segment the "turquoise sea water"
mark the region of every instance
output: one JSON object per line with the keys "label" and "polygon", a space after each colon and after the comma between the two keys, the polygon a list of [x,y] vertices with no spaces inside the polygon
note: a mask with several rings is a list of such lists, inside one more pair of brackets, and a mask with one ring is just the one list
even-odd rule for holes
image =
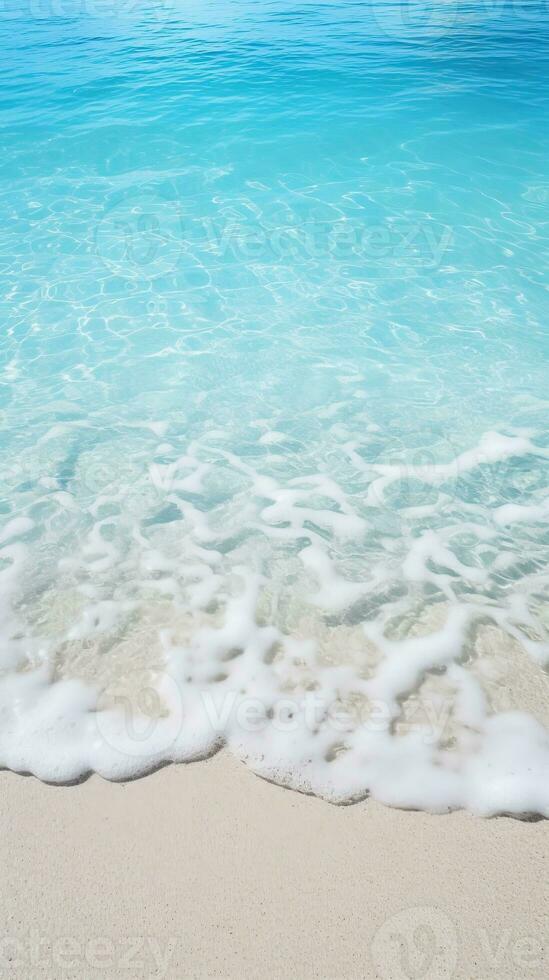
{"label": "turquoise sea water", "polygon": [[[416,694],[430,671],[475,669],[481,628],[494,656],[528,678],[527,693],[508,704],[546,721],[531,699],[547,680],[548,353],[549,25],[546,3],[439,2],[236,0],[229,2],[5,1],[0,11],[2,78],[0,186],[0,384],[4,603],[3,653],[6,678],[39,676],[40,684],[17,714],[12,687],[4,699],[8,718],[0,762],[61,779],[98,766],[84,736],[69,750],[50,719],[51,750],[42,764],[44,731],[31,713],[54,682],[76,677],[101,690],[140,677],[174,657],[180,684],[256,694],[270,705],[274,692],[324,688],[323,669],[343,671],[328,684],[332,701],[370,681],[396,721],[402,698]],[[451,651],[425,653],[414,676],[384,688],[365,651],[389,636],[386,662],[405,655],[396,642],[454,615]],[[398,772],[377,793],[391,802],[470,805],[462,792],[400,793]],[[259,752],[273,770],[302,772],[311,749],[287,749],[269,734]],[[342,796],[373,787],[355,762],[337,779]],[[322,750],[347,760],[345,737],[327,734]],[[304,781],[330,796],[320,763]],[[237,681],[227,666],[243,648],[247,658]],[[499,691],[488,693],[483,719],[501,708]],[[204,640],[203,629],[229,630],[221,645]],[[231,603],[251,590],[247,606],[232,618]],[[185,757],[165,746],[150,757]],[[271,632],[259,643],[252,624]]]}

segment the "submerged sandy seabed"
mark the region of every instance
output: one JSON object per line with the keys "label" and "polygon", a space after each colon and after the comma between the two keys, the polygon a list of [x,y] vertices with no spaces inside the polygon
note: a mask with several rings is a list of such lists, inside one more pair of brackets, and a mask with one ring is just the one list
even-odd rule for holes
{"label": "submerged sandy seabed", "polygon": [[480,821],[462,812],[441,816],[391,809],[369,801],[345,808],[286,790],[254,777],[226,751],[200,764],[168,767],[142,780],[124,784],[108,783],[95,776],[75,787],[54,787],[6,772],[0,774],[0,809],[3,831],[0,841],[2,941],[0,947],[2,975],[17,977],[219,977],[229,980],[257,980],[261,978],[417,980],[539,978],[549,973],[548,825],[545,821],[527,822],[504,818]]}
{"label": "submerged sandy seabed", "polygon": [[[130,617],[126,629],[92,638],[76,636],[61,644],[52,668],[24,670],[0,684],[4,730],[0,742],[0,762],[18,772],[29,772],[49,782],[70,783],[93,771],[109,779],[122,780],[145,774],[167,762],[193,761],[207,757],[224,745],[255,772],[278,783],[338,802],[353,802],[367,795],[391,805],[441,812],[463,808],[487,817],[500,813],[547,815],[549,673],[530,655],[519,640],[473,606],[441,602],[419,605],[398,619],[388,634],[375,624],[334,623],[294,597],[286,633],[274,627],[263,607],[269,599],[251,584],[223,613],[198,614],[159,600]],[[42,631],[57,623],[67,601],[52,592],[43,604]]]}
{"label": "submerged sandy seabed", "polygon": [[[526,473],[545,463],[549,451],[523,434],[509,436],[493,431],[449,462],[412,466],[413,479],[437,497],[426,505],[404,493],[404,507],[390,509],[384,494],[410,481],[405,464],[368,462],[347,446],[347,455],[362,482],[347,476],[348,489],[324,472],[281,477],[273,460],[250,463],[229,452],[231,467],[198,455],[198,445],[168,467],[170,493],[150,503],[156,484],[143,472],[139,504],[133,512],[122,490],[97,498],[89,510],[76,509],[71,535],[59,538],[71,515],[64,510],[42,530],[33,517],[8,521],[0,576],[6,589],[0,680],[0,764],[16,772],[29,772],[49,782],[71,783],[91,771],[116,781],[132,778],[168,762],[188,762],[209,756],[223,744],[264,778],[341,803],[369,796],[391,805],[437,812],[463,808],[484,816],[509,813],[549,815],[549,689],[543,506],[507,504],[489,508],[475,484],[457,500],[440,487],[491,468],[489,486],[498,484],[492,467],[520,460]],[[218,507],[206,487],[208,474],[214,485],[235,479],[237,488]],[[44,531],[50,542],[39,547],[46,564],[34,563],[35,537]],[[203,508],[174,493],[191,489]]]}

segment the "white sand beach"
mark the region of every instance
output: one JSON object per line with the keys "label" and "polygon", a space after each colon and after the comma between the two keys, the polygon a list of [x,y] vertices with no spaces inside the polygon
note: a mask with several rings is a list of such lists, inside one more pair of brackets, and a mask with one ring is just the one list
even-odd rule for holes
{"label": "white sand beach", "polygon": [[484,820],[458,811],[445,817],[386,808],[370,801],[342,808],[259,780],[225,751],[202,763],[167,767],[145,779],[123,784],[109,783],[95,776],[77,786],[55,787],[8,772],[0,773],[1,863],[2,868],[0,970],[2,977],[152,977],[254,980],[258,978],[419,980],[545,977],[549,970],[548,827],[546,821],[524,822],[508,818]]}

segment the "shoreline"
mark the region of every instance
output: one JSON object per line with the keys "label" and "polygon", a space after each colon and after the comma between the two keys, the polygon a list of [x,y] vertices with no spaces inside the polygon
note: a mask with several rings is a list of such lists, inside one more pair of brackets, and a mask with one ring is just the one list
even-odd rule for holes
{"label": "shoreline", "polygon": [[393,809],[369,800],[349,806],[335,806],[323,800],[288,790],[255,776],[225,750],[201,762],[164,767],[139,780],[112,784],[95,775],[73,786],[53,786],[6,771],[1,773],[0,807],[4,832],[0,842],[3,883],[0,905],[4,926],[0,950],[1,975],[16,977],[144,977],[299,978],[404,980],[454,977],[474,979],[547,976],[549,960],[548,824],[504,817],[484,819],[459,811],[443,815]]}

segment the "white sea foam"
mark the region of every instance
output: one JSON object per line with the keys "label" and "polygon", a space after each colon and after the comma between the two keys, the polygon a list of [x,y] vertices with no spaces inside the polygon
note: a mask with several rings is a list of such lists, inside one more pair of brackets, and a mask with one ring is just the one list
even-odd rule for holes
{"label": "white sea foam", "polygon": [[[477,446],[446,463],[412,467],[369,462],[356,446],[345,448],[362,480],[360,494],[326,472],[281,478],[273,455],[266,470],[223,448],[212,451],[211,431],[169,462],[141,461],[141,478],[129,459],[127,476],[94,496],[84,523],[73,494],[57,491],[48,499],[81,538],[80,548],[58,559],[56,584],[32,585],[32,550],[27,541],[37,524],[29,515],[15,517],[4,526],[1,571],[4,623],[0,685],[0,764],[53,781],[71,781],[92,770],[112,779],[132,778],[164,762],[198,759],[225,745],[259,774],[339,803],[370,794],[389,804],[441,811],[462,806],[483,815],[504,812],[549,814],[549,691],[547,630],[539,600],[549,578],[543,566],[512,574],[521,556],[500,538],[513,523],[535,525],[546,517],[546,504],[505,504],[489,512],[482,503],[472,504],[429,529],[421,522],[436,515],[440,499],[424,507],[405,507],[397,535],[382,501],[389,485],[413,478],[425,485],[443,485],[486,464],[532,454],[546,455],[529,437],[486,434]],[[105,454],[79,461],[86,474],[108,471],[114,459]],[[154,434],[164,439],[167,426],[155,423]]]}

